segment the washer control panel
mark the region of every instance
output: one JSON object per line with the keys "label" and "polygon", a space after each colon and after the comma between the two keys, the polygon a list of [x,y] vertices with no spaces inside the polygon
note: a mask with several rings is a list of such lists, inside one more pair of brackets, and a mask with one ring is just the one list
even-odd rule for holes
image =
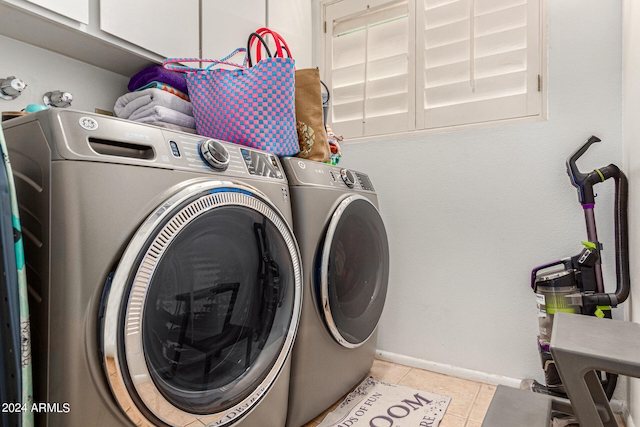
{"label": "washer control panel", "polygon": [[270,153],[223,141],[193,135],[163,131],[166,139],[168,148],[172,155],[171,162],[178,168],[196,169],[200,171],[223,172],[235,175],[261,177],[280,180],[285,180],[284,173],[278,157]]}
{"label": "washer control panel", "polygon": [[64,109],[49,109],[14,119],[7,126],[34,126],[34,122],[42,122],[41,127],[48,127],[56,130],[52,140],[60,142],[53,145],[52,158],[125,164],[216,174],[224,173],[224,177],[250,177],[273,180],[287,181],[279,158],[268,152],[197,135],[86,112]]}

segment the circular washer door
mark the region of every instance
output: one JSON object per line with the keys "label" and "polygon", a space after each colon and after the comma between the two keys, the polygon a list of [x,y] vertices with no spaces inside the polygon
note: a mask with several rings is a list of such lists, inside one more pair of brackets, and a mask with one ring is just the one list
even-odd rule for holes
{"label": "circular washer door", "polygon": [[120,406],[136,425],[155,425],[184,426],[199,424],[224,426],[236,421],[256,405],[269,390],[287,359],[298,324],[301,300],[301,268],[298,249],[289,226],[277,209],[255,189],[237,184],[210,181],[189,186],[165,202],[141,226],[133,237],[113,275],[105,306],[103,326],[103,348],[104,364],[110,386]]}
{"label": "circular washer door", "polygon": [[324,241],[321,245],[319,273],[319,302],[326,324],[334,339],[344,347],[353,348],[360,346],[374,333],[383,310],[387,290],[389,269],[389,253],[387,236],[382,219],[377,209],[368,199],[358,195],[353,195],[343,199],[333,214],[328,226]]}

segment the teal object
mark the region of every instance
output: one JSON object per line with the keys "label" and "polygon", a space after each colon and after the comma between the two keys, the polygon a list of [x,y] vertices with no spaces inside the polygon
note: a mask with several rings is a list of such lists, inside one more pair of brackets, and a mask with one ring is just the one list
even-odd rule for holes
{"label": "teal object", "polygon": [[47,109],[48,107],[44,105],[36,104],[28,104],[24,111],[27,112],[31,113]]}
{"label": "teal object", "polygon": [[22,412],[22,427],[34,427],[33,413],[31,411],[33,400],[32,370],[31,361],[31,340],[27,285],[23,244],[19,213],[14,180],[5,139],[2,130],[0,126],[0,147],[5,166],[5,171],[9,189],[11,212],[11,216],[14,232],[14,239],[15,259],[17,271],[19,302],[20,336],[21,340],[22,382],[22,398],[21,403],[26,410]]}

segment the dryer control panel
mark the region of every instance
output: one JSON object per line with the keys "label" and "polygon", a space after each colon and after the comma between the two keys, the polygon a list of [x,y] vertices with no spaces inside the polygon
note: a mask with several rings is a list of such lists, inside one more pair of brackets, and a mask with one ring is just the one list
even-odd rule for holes
{"label": "dryer control panel", "polygon": [[349,189],[357,191],[375,192],[372,182],[367,174],[349,169],[317,162],[313,161],[304,160],[297,158],[288,157],[281,159],[283,166],[287,172],[289,183],[292,186],[315,186],[330,187],[340,189]]}

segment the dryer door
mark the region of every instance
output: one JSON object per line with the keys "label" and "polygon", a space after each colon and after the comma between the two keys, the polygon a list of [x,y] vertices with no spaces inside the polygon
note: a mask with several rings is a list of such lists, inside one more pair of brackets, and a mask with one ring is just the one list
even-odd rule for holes
{"label": "dryer door", "polygon": [[342,200],[333,214],[327,229],[319,260],[319,276],[317,293],[320,297],[320,307],[325,319],[326,324],[335,340],[344,347],[351,348],[360,346],[373,334],[381,316],[386,296],[389,270],[389,253],[387,237],[383,222],[377,209],[368,199],[358,195],[353,195]]}
{"label": "dryer door", "polygon": [[104,310],[103,333],[104,366],[114,395],[122,408],[136,425],[227,425],[236,421],[256,405],[269,390],[286,361],[297,329],[301,300],[301,268],[298,249],[289,226],[275,206],[253,188],[237,184],[210,181],[190,186],[177,194],[157,209],[142,225],[133,237],[113,275]]}

